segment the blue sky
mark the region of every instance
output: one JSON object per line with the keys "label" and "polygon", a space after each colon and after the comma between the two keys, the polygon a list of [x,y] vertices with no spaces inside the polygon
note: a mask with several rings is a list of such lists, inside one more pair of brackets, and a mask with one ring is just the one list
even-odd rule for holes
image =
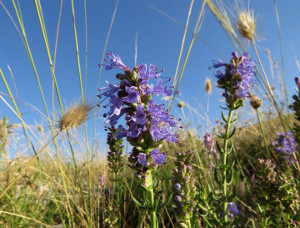
{"label": "blue sky", "polygon": [[[123,62],[130,66],[134,66],[134,51],[136,34],[138,34],[138,63],[151,63],[166,70],[164,75],[170,77],[174,75],[184,29],[183,27],[154,10],[151,5],[161,10],[185,24],[190,2],[181,0],[164,1],[156,0],[134,0],[128,1],[120,0],[107,48],[107,51],[112,51],[122,57]],[[20,101],[29,103],[44,112],[36,81],[22,41],[11,21],[4,10],[0,6],[0,25],[2,32],[0,39],[0,65],[12,89],[13,85],[7,65],[9,65],[13,73]],[[116,1],[109,1],[87,0],[88,40],[87,97],[88,102],[96,103],[97,86],[99,73],[99,69],[97,65],[101,60],[103,49]],[[62,99],[66,105],[72,101],[80,99],[80,90],[78,78],[70,1],[63,1],[63,8],[58,43],[58,48],[56,64],[56,75]],[[211,65],[211,60],[221,58],[202,41],[197,40],[194,45],[182,82],[179,89],[182,94],[179,98],[184,100],[193,107],[198,109],[201,114],[205,114],[205,104],[207,99],[204,89],[205,78],[210,78],[215,82],[212,71],[207,68]],[[289,92],[293,93],[293,78],[300,74],[295,61],[300,58],[300,22],[300,1],[296,0],[278,1],[278,7],[283,38],[285,63]],[[48,106],[51,111],[51,73],[33,1],[20,1],[26,32],[39,75]],[[267,71],[270,77],[269,65],[265,53],[265,49],[270,49],[273,59],[281,64],[280,49],[280,44],[275,15],[273,0],[251,0],[250,6],[258,17],[258,32],[262,38],[258,44],[259,51]],[[230,53],[235,49],[223,30],[210,11],[206,8],[202,27],[199,35],[223,55],[225,61],[230,60]],[[53,56],[58,15],[61,1],[56,0],[42,1],[42,5],[51,52]],[[83,1],[75,1],[75,7],[81,67],[83,75],[85,71],[85,35]],[[210,102],[209,119],[213,120],[220,117],[219,102],[221,91],[214,86]],[[30,124],[39,123],[41,118],[28,107],[21,105],[21,109],[25,120]],[[6,114],[11,122],[19,122],[16,118],[1,100],[0,107],[0,118]],[[203,1],[195,1],[190,24],[192,30],[193,28]],[[114,76],[117,71],[102,72],[101,85],[103,86],[104,80],[115,81]],[[10,1],[2,1],[16,22],[17,19]],[[98,120],[98,129],[101,134],[103,125],[102,120]],[[0,92],[7,92],[1,80],[0,85]],[[181,116],[177,108],[172,109],[177,117]],[[248,44],[249,52],[255,59],[252,47]],[[193,34],[189,33],[186,42],[188,44]],[[55,99],[56,109],[59,110]]]}

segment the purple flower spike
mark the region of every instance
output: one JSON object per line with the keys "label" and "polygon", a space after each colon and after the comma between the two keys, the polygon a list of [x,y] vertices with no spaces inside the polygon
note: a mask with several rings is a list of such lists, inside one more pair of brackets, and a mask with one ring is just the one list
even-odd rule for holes
{"label": "purple flower spike", "polygon": [[175,166],[173,170],[173,176],[172,180],[173,184],[172,188],[174,197],[173,203],[174,203],[175,212],[178,218],[178,223],[181,222],[185,223],[190,220],[193,216],[194,210],[196,206],[196,196],[197,192],[195,184],[194,171],[191,165],[193,158],[193,151],[188,151],[184,152],[177,153],[177,158],[175,162]]}
{"label": "purple flower spike", "polygon": [[154,149],[156,150],[151,151],[150,155],[153,160],[153,163],[156,164],[161,165],[165,163],[166,161],[166,155],[164,153],[160,153],[159,149]]}
{"label": "purple flower spike", "polygon": [[247,53],[240,57],[239,57],[237,52],[232,52],[232,58],[230,63],[224,63],[220,60],[213,63],[213,68],[219,68],[223,67],[226,69],[223,71],[218,70],[215,75],[218,80],[218,86],[226,91],[222,94],[226,99],[231,100],[241,99],[244,100],[249,97],[250,93],[250,89],[254,86],[255,71],[256,72],[255,68],[255,64],[248,55]]}
{"label": "purple flower spike", "polygon": [[212,139],[211,135],[208,133],[206,133],[204,137],[204,144],[207,149],[211,152],[215,152],[216,150],[214,142]]}
{"label": "purple flower spike", "polygon": [[138,156],[138,162],[143,166],[149,166],[149,162],[147,160],[147,155],[144,153],[139,153]]}
{"label": "purple flower spike", "polygon": [[128,160],[135,165],[131,166],[138,171],[139,177],[146,176],[149,170],[151,172],[166,162],[166,155],[157,149],[145,152],[145,148],[159,148],[163,142],[179,142],[179,135],[174,132],[180,127],[176,119],[165,109],[163,104],[155,104],[155,100],[154,96],[161,96],[159,95],[169,96],[173,94],[172,87],[167,84],[172,80],[168,77],[161,77],[162,71],[158,71],[158,68],[153,65],[142,64],[134,67],[131,69],[124,64],[120,57],[112,53],[108,54],[105,66],[106,70],[115,69],[121,69],[125,72],[116,74],[116,78],[120,82],[114,85],[108,82],[106,87],[99,89],[98,97],[102,100],[98,105],[108,109],[103,116],[106,120],[105,125],[106,130],[117,125],[121,121],[121,117],[124,118],[123,123],[116,129],[115,136],[118,140],[125,137],[129,143],[133,146],[132,152]]}

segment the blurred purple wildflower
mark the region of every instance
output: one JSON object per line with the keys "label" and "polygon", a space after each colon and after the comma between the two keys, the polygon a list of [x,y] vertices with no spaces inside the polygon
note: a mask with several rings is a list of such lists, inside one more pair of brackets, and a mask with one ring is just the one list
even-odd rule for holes
{"label": "blurred purple wildflower", "polygon": [[239,214],[239,211],[235,202],[229,202],[228,205],[228,209],[229,217],[233,218],[234,216]]}
{"label": "blurred purple wildflower", "polygon": [[236,215],[240,214],[239,213],[239,211],[237,207],[235,202],[229,202],[228,205],[228,211],[233,214]]}
{"label": "blurred purple wildflower", "polygon": [[[289,139],[287,139],[285,132],[281,132],[283,133],[277,133],[277,137],[278,136],[273,143],[275,151],[278,153],[280,153],[290,156],[294,155],[292,153],[297,151],[297,145],[295,140],[291,132],[288,132]],[[291,148],[290,143],[292,143],[291,144],[292,146],[292,148]],[[289,141],[290,139],[290,142],[289,144]]]}
{"label": "blurred purple wildflower", "polygon": [[104,177],[102,173],[99,174],[98,185],[100,190],[103,190],[104,186]]}
{"label": "blurred purple wildflower", "polygon": [[207,149],[211,152],[215,152],[216,150],[214,142],[210,134],[208,133],[206,133],[204,137],[204,144]]}

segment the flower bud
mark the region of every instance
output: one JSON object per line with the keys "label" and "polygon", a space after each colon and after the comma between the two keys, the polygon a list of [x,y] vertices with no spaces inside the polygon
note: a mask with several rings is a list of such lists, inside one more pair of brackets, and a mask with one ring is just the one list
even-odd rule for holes
{"label": "flower bud", "polygon": [[257,109],[262,105],[262,100],[258,97],[251,95],[250,98],[250,104],[252,108]]}
{"label": "flower bud", "polygon": [[184,105],[184,101],[183,103],[182,101],[177,104],[177,105],[179,108],[183,108],[185,104]]}

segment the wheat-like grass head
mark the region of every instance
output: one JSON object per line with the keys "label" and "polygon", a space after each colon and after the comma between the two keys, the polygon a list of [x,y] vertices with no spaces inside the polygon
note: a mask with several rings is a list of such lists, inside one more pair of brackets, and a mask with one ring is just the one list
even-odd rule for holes
{"label": "wheat-like grass head", "polygon": [[92,108],[90,105],[84,104],[77,104],[67,109],[65,113],[62,115],[58,121],[58,129],[61,131],[73,128],[77,128],[78,127],[87,119]]}
{"label": "wheat-like grass head", "polygon": [[205,84],[205,90],[207,94],[210,94],[212,90],[212,83],[210,79],[206,79]]}
{"label": "wheat-like grass head", "polygon": [[249,0],[248,3],[248,7],[245,7],[245,3],[243,2],[237,1],[236,0],[234,9],[235,13],[234,13],[236,20],[236,28],[240,35],[247,40],[253,40],[258,37],[256,32],[257,26],[257,21],[255,17],[254,16],[254,11],[249,9]]}
{"label": "wheat-like grass head", "polygon": [[256,22],[252,11],[241,11],[238,16],[238,18],[236,24],[237,29],[241,36],[252,41],[255,37]]}

